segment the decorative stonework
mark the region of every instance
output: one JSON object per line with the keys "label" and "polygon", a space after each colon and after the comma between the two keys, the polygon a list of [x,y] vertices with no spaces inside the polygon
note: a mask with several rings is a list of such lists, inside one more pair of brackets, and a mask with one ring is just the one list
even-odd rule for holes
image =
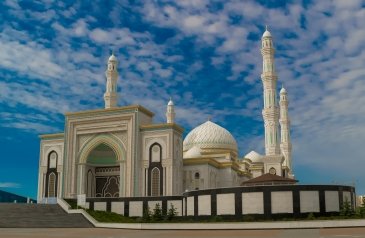
{"label": "decorative stonework", "polygon": [[93,136],[91,135],[79,135],[78,138],[78,146],[79,144],[78,149],[79,152],[80,150],[80,149],[84,147],[85,143]]}
{"label": "decorative stonework", "polygon": [[194,146],[198,146],[200,148],[223,148],[232,150],[237,151],[237,144],[231,133],[222,127],[210,121],[207,121],[194,129],[187,135],[183,143],[184,149],[182,150],[187,151]]}
{"label": "decorative stonework", "polygon": [[125,147],[126,146],[127,148],[128,144],[128,137],[127,132],[118,132],[116,133],[111,133],[115,136],[120,140],[121,140]]}

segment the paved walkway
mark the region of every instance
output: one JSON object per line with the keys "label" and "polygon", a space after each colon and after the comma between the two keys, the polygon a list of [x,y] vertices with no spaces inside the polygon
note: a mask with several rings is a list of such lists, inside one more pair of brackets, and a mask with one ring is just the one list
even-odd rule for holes
{"label": "paved walkway", "polygon": [[190,238],[199,237],[216,238],[220,237],[229,238],[264,238],[268,237],[279,238],[365,238],[365,228],[343,228],[321,229],[302,229],[280,230],[225,230],[205,231],[197,230],[193,231],[189,230],[184,230],[180,231],[176,230],[169,231],[147,230],[133,230],[113,229],[91,228],[42,228],[38,229],[30,228],[15,229],[9,228],[0,228],[0,238],[40,238],[38,237],[47,238],[140,238],[144,237],[155,238],[155,237],[164,238],[172,237],[177,238]]}

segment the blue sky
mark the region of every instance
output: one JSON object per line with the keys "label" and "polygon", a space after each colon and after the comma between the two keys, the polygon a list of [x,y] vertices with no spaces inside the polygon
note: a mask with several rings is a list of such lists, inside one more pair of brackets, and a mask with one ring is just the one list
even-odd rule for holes
{"label": "blue sky", "polygon": [[365,38],[365,1],[280,1],[213,1],[195,0],[173,1],[85,1],[15,1],[8,0],[0,2],[0,142],[1,148],[0,189],[36,198],[39,148],[38,134],[63,132],[64,112],[103,108],[104,73],[108,56],[113,49],[119,60],[119,105],[140,104],[156,113],[155,122],[164,122],[165,105],[171,95],[176,104],[177,122],[189,131],[209,118],[228,129],[236,138],[241,156],[253,150],[263,153],[262,84],[260,78],[262,63],[260,52],[260,38],[267,23],[273,36],[276,50],[276,66],[278,77],[278,87],[284,84],[288,92],[290,102],[289,111],[292,123],[293,162],[295,176],[302,183],[329,183],[356,184],[358,194],[365,194],[365,82],[365,47],[363,43]]}

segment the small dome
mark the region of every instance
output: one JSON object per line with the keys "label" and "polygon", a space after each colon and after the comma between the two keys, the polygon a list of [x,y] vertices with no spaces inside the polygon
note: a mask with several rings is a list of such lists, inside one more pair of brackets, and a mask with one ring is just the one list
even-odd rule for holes
{"label": "small dome", "polygon": [[263,156],[254,151],[252,151],[250,152],[244,156],[244,158],[249,159],[254,163],[261,162],[262,162]]}
{"label": "small dome", "polygon": [[168,106],[173,106],[174,104],[172,100],[171,101],[171,97],[168,103]]}
{"label": "small dome", "polygon": [[191,130],[185,138],[183,144],[184,152],[189,150],[195,146],[201,149],[227,149],[237,151],[237,144],[234,138],[229,131],[222,127],[210,121],[208,121]]}
{"label": "small dome", "polygon": [[117,59],[113,53],[112,54],[109,58],[108,61],[117,61]]}
{"label": "small dome", "polygon": [[266,30],[263,35],[262,37],[272,37],[270,32],[267,30]]}
{"label": "small dome", "polygon": [[280,94],[282,94],[286,93],[286,90],[283,86],[280,91]]}

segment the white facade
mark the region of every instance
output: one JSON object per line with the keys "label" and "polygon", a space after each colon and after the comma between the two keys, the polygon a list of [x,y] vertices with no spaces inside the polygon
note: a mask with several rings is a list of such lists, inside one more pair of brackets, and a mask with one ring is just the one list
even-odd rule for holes
{"label": "white facade", "polygon": [[[65,133],[42,135],[41,140],[38,188],[38,200],[42,201],[46,197],[76,198],[78,194],[84,194],[88,197],[123,197],[180,195],[185,191],[224,187],[239,186],[242,182],[269,172],[287,177],[292,175],[290,132],[290,123],[288,115],[287,92],[280,93],[280,109],[276,97],[276,84],[277,78],[274,65],[274,50],[271,34],[266,30],[262,38],[263,73],[261,77],[263,83],[264,105],[263,113],[265,132],[265,156],[252,151],[242,158],[238,156],[237,142],[229,131],[213,122],[208,121],[196,127],[182,140],[183,129],[175,123],[175,106],[170,98],[166,108],[166,123],[158,124],[152,123],[154,114],[140,105],[117,107],[118,60],[113,53],[108,60],[106,74],[106,87],[104,97],[105,109],[77,112],[65,114]],[[279,114],[280,118],[281,134],[279,134]],[[222,207],[222,214],[228,209]],[[204,207],[202,213],[209,213]]]}

